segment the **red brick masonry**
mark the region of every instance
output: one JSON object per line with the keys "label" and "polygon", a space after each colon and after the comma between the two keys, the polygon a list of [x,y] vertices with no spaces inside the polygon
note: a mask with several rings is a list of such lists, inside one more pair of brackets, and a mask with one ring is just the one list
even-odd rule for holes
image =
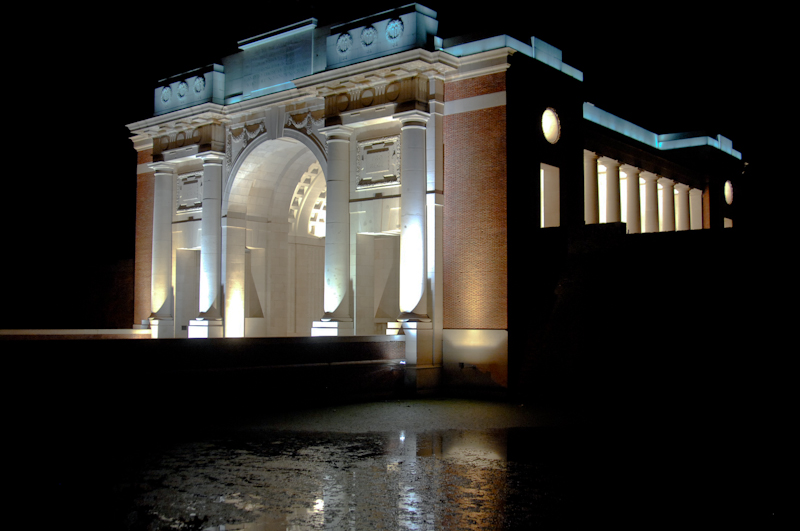
{"label": "red brick masonry", "polygon": [[[152,244],[152,234],[154,190],[154,172],[137,174],[136,223],[134,277],[134,324],[139,324],[143,319],[147,319],[152,311],[150,307]],[[152,150],[146,150],[138,153],[138,164],[144,164],[152,161]]]}
{"label": "red brick masonry", "polygon": [[[444,207],[443,211],[444,267],[444,329],[507,329],[507,209],[506,190],[507,168],[506,137],[506,106],[497,107],[444,116]],[[451,101],[505,90],[505,73],[500,73],[445,84],[445,101]]]}

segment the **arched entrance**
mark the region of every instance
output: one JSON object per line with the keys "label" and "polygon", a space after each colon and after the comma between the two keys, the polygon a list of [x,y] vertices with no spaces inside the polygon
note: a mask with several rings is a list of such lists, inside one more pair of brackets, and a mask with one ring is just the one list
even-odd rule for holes
{"label": "arched entrance", "polygon": [[225,312],[225,337],[310,336],[312,322],[323,314],[325,210],[326,203],[325,160],[304,143],[289,136],[271,139],[254,140],[242,153],[232,168],[223,190],[222,215],[222,272]]}

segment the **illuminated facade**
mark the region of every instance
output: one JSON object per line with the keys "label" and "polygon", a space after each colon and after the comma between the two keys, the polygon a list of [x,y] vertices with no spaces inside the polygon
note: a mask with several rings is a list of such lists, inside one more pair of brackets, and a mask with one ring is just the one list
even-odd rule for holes
{"label": "illuminated facade", "polygon": [[740,171],[741,157],[724,137],[655,134],[586,103],[581,89],[583,74],[562,61],[561,51],[533,37],[526,43],[504,35],[472,42],[439,39],[437,13],[417,4],[339,25],[319,27],[314,19],[240,42],[240,51],[216,63],[164,81],[154,94],[154,117],[129,125],[139,157],[135,319],[152,329],[152,338],[405,334],[407,362],[419,387],[431,387],[450,366],[475,366],[496,385],[507,386],[510,286],[509,257],[527,255],[526,235],[543,228],[623,222],[628,233],[721,228],[733,222],[731,182]]}

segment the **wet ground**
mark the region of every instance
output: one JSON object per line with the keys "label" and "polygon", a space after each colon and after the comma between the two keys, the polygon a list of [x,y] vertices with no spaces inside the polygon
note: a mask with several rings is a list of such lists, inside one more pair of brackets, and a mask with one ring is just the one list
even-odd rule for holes
{"label": "wet ground", "polygon": [[[176,427],[157,425],[93,431],[88,439],[79,430],[65,434],[58,460],[50,463],[46,510],[58,525],[82,522],[82,529],[133,530],[261,531],[319,529],[549,529],[604,524],[633,528],[657,522],[718,524],[752,515],[740,504],[740,487],[753,489],[750,500],[760,499],[759,486],[740,481],[745,470],[743,456],[729,455],[728,448],[711,448],[700,433],[644,429],[609,431],[580,419],[520,404],[459,399],[385,401],[290,410],[269,415],[215,416],[198,425],[196,413],[189,424],[180,424],[180,411],[175,411]],[[721,457],[732,460],[720,467]]]}

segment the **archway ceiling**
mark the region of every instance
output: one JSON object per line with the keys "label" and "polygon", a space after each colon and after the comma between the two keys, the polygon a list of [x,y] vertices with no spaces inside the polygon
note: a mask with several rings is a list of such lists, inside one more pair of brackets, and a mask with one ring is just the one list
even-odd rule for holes
{"label": "archway ceiling", "polygon": [[296,187],[303,174],[316,159],[312,152],[301,143],[287,139],[278,139],[265,142],[254,149],[241,164],[232,186],[228,204],[228,214],[233,212],[265,218],[277,222],[287,222],[290,203]]}

